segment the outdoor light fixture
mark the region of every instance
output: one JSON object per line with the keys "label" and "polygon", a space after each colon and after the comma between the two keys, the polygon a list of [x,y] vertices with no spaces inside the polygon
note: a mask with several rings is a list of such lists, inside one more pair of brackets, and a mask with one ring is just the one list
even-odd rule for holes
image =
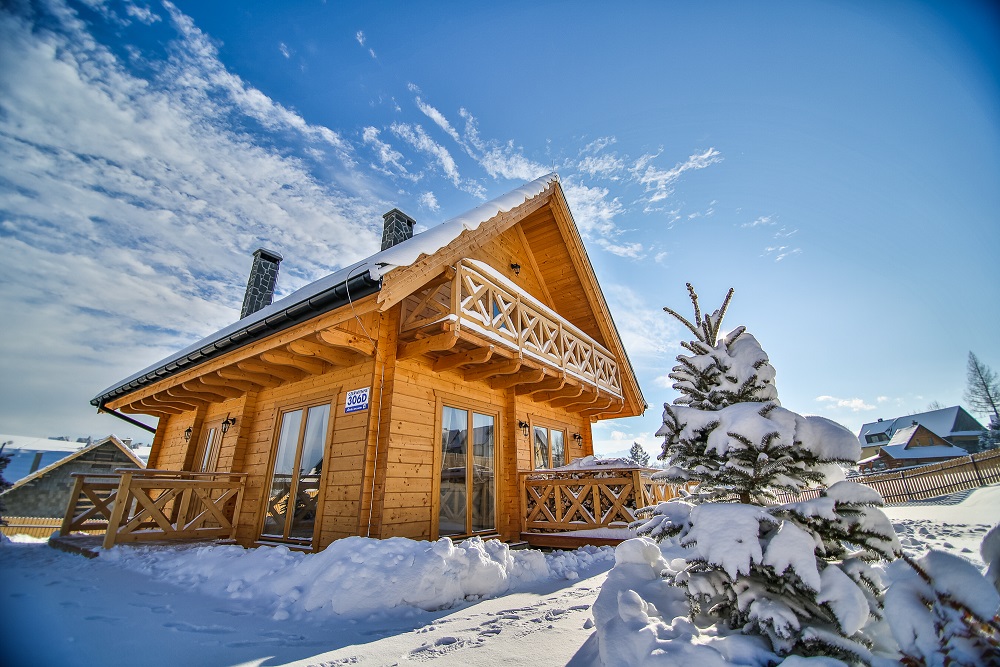
{"label": "outdoor light fixture", "polygon": [[228,432],[229,428],[237,423],[236,417],[229,417],[227,414],[227,418],[221,423],[221,429],[224,434]]}
{"label": "outdoor light fixture", "polygon": [[529,433],[529,426],[530,426],[528,422],[522,420],[518,420],[518,426],[521,430],[524,437],[528,437]]}
{"label": "outdoor light fixture", "polygon": [[578,433],[573,433],[572,437],[575,441],[579,442],[583,440],[582,434]]}
{"label": "outdoor light fixture", "polygon": [[193,433],[193,429],[189,426],[184,432],[183,435],[186,442],[189,442],[191,438]]}
{"label": "outdoor light fixture", "polygon": [[514,271],[515,275],[519,275],[520,270],[521,268],[520,264],[516,263],[510,263],[510,268]]}

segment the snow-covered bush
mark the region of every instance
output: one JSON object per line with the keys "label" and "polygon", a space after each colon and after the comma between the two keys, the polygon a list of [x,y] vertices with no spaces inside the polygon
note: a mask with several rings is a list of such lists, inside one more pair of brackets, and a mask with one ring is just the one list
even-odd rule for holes
{"label": "snow-covered bush", "polygon": [[[694,289],[687,285],[696,312],[693,324],[668,308],[697,338],[682,345],[693,355],[680,357],[672,375],[681,397],[664,407],[663,426],[656,435],[665,436],[662,457],[670,466],[663,477],[693,484],[691,495],[639,511],[638,534],[665,541],[664,550],[683,549],[660,573],[664,582],[684,593],[693,627],[720,626],[722,634],[736,632],[763,638],[774,656],[832,656],[854,663],[872,664],[874,642],[864,628],[881,620],[882,581],[872,562],[894,558],[902,551],[890,522],[881,511],[882,497],[870,487],[845,481],[840,464],[854,464],[860,456],[860,443],[848,429],[822,417],[804,417],[780,406],[774,382],[775,372],[757,341],[741,327],[720,338],[720,327],[733,290],[720,309],[703,318]],[[618,617],[644,620],[638,609],[651,618],[649,605],[643,607],[624,592],[616,599]],[[776,505],[778,492],[798,493],[821,483],[828,487],[794,502]],[[667,624],[666,615],[656,622],[645,621],[646,632],[663,637],[657,623]],[[599,616],[620,625],[611,613],[598,614],[595,606],[595,622]]]}
{"label": "snow-covered bush", "polygon": [[885,597],[886,613],[892,633],[897,642],[905,665],[980,667],[1000,665],[1000,625],[996,616],[1000,602],[1000,595],[985,580],[976,567],[962,558],[939,550],[932,550],[920,558],[903,557],[888,568],[887,575],[891,583]]}

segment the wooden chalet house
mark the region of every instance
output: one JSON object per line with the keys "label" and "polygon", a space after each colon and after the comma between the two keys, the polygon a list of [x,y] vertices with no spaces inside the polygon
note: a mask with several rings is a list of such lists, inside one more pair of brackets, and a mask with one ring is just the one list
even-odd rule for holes
{"label": "wooden chalet house", "polygon": [[101,392],[92,402],[101,411],[158,417],[147,471],[123,472],[128,480],[106,480],[105,490],[118,489],[112,512],[107,492],[75,519],[72,502],[63,532],[82,525],[98,511],[112,514],[107,544],[139,538],[143,524],[169,537],[231,534],[239,544],[281,543],[316,550],[346,536],[433,538],[490,535],[515,541],[523,527],[524,497],[518,473],[559,466],[593,452],[591,425],[595,420],[641,415],[644,401],[556,175],[552,173],[413,237],[413,220],[396,209],[386,214],[382,251],[271,303],[280,254],[257,250],[240,321]]}

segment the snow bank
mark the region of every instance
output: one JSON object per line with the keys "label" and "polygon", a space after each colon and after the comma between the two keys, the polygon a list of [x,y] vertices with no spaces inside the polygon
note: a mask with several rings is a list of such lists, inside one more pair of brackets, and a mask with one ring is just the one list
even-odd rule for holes
{"label": "snow bank", "polygon": [[496,540],[484,541],[476,537],[455,545],[448,537],[432,542],[395,538],[380,540],[358,537],[339,540],[317,554],[294,552],[285,547],[263,547],[246,550],[237,546],[202,546],[185,549],[167,549],[152,547],[114,548],[101,556],[120,565],[179,585],[190,586],[217,597],[246,600],[277,619],[328,614],[359,617],[396,608],[443,609],[465,600],[494,596],[538,581],[579,578],[581,571],[613,557],[613,549],[588,547],[572,552],[556,552],[548,555],[532,550],[511,552],[507,545]]}
{"label": "snow bank", "polygon": [[631,459],[625,458],[611,458],[601,459],[591,455],[575,459],[564,466],[547,470],[561,471],[613,469],[642,467]]}

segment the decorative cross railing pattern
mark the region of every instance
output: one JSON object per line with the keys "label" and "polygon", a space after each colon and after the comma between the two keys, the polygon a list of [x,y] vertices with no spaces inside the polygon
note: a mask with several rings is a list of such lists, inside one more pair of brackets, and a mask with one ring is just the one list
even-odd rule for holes
{"label": "decorative cross railing pattern", "polygon": [[200,473],[180,471],[121,469],[113,475],[74,474],[76,481],[60,531],[61,536],[74,531],[106,527],[103,548],[111,548],[115,543],[175,539],[232,538],[235,534],[234,518],[239,514],[246,475],[241,473]]}
{"label": "decorative cross railing pattern", "polygon": [[497,342],[530,358],[573,375],[620,398],[622,392],[617,362],[605,348],[543,304],[482,264],[469,260],[464,260],[454,267],[454,274],[446,281],[435,282],[412,297],[405,310],[401,327],[405,331],[446,319],[454,320],[458,328],[467,327],[482,334],[492,342]]}
{"label": "decorative cross railing pattern", "polygon": [[643,468],[627,468],[603,470],[581,470],[570,472],[534,471],[519,473],[522,503],[522,532],[535,531],[568,531],[607,527],[613,524],[628,524],[635,520],[634,510],[677,496],[678,492],[674,486],[665,482],[651,479],[654,470]]}

